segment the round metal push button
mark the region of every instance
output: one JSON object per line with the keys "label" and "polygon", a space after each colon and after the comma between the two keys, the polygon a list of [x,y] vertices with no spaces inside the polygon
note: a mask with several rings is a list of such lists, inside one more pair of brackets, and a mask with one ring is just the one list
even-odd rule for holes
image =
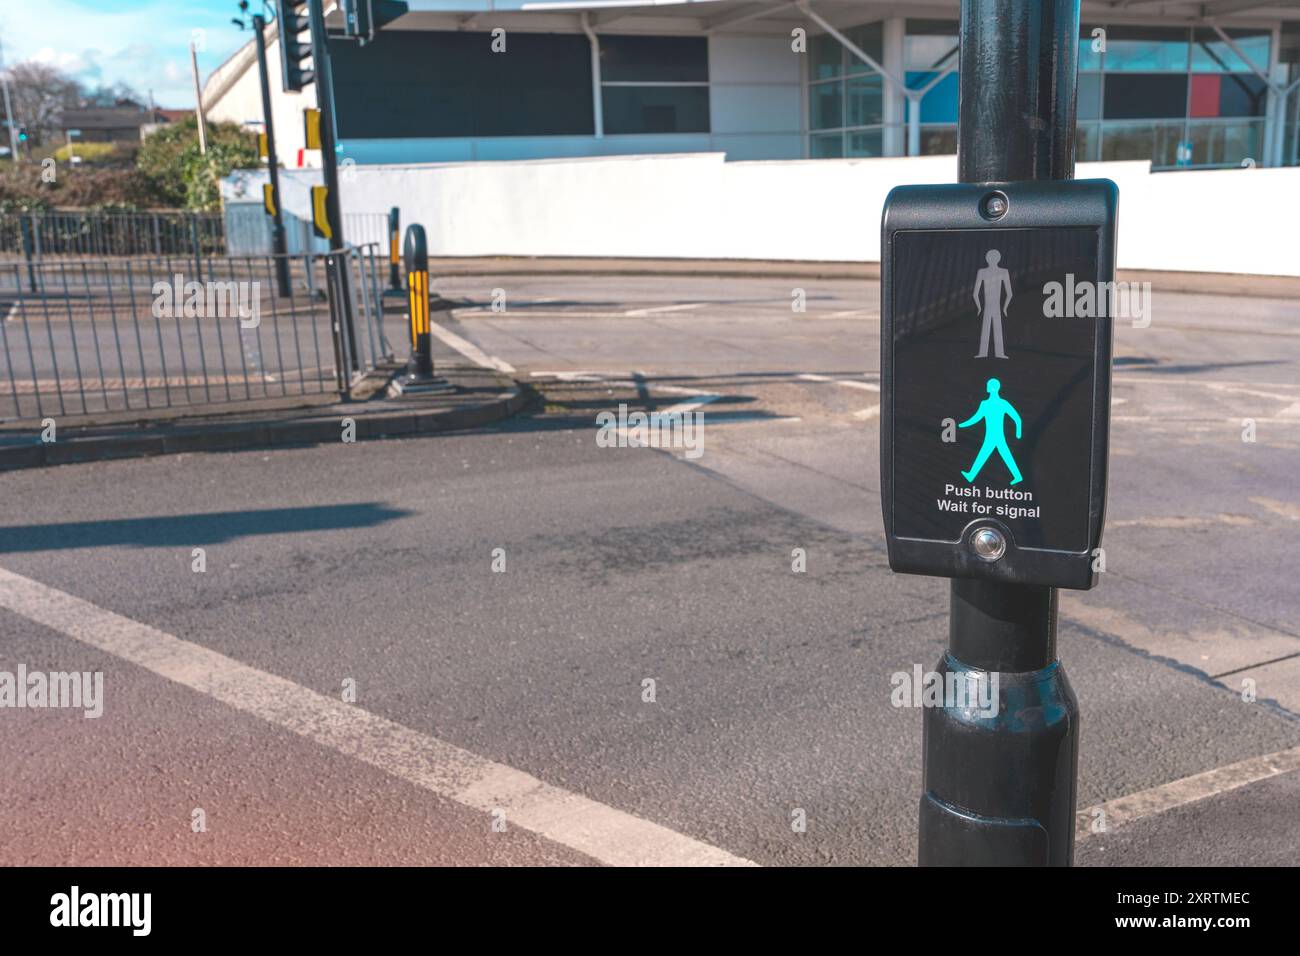
{"label": "round metal push button", "polygon": [[1006,539],[998,530],[991,528],[981,528],[974,533],[971,538],[971,546],[977,556],[983,560],[991,562],[999,560],[1004,554],[1006,550]]}

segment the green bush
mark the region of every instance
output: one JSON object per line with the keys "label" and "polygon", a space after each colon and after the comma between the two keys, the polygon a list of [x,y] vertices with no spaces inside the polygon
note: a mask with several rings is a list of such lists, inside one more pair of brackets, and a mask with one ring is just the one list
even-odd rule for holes
{"label": "green bush", "polygon": [[157,204],[194,210],[216,210],[220,204],[218,181],[235,169],[256,168],[260,166],[255,135],[232,123],[207,123],[207,155],[200,154],[196,119],[192,116],[182,121],[164,126],[144,139],[137,155],[137,169],[147,182]]}

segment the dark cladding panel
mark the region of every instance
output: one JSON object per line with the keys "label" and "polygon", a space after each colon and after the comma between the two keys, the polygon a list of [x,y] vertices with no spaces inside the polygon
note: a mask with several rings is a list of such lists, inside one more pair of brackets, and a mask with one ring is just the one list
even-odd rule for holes
{"label": "dark cladding panel", "polygon": [[585,135],[594,134],[589,46],[585,35],[508,33],[505,52],[494,53],[491,33],[391,31],[381,31],[372,43],[362,46],[348,41],[331,41],[339,139]]}

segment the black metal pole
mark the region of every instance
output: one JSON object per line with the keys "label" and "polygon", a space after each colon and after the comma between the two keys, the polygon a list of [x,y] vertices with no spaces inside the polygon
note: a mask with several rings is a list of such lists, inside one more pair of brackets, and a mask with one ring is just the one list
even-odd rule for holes
{"label": "black metal pole", "polygon": [[37,293],[36,277],[33,263],[34,247],[33,235],[35,231],[33,227],[32,218],[23,215],[20,219],[21,242],[27,270],[30,292]]}
{"label": "black metal pole", "polygon": [[264,126],[267,143],[267,159],[273,203],[272,224],[272,242],[278,295],[284,299],[291,296],[289,267],[285,231],[283,222],[271,97],[265,47],[265,18],[259,14],[252,17],[260,79]]}
{"label": "black metal pole", "polygon": [[[343,249],[345,245],[338,170],[337,137],[333,100],[332,75],[322,0],[308,0],[308,6],[314,76],[320,120],[321,153],[324,183],[327,189],[326,209],[332,236],[330,241],[331,249]],[[351,304],[350,277],[346,269],[340,269],[337,284],[341,298],[339,314],[342,318],[343,332],[347,334],[353,372],[360,369]]]}
{"label": "black metal pole", "polygon": [[1079,0],[963,0],[960,33],[960,86],[958,140],[959,182],[970,183],[1073,179],[1074,171]]}
{"label": "black metal pole", "polygon": [[[994,716],[955,707],[926,708],[923,723],[924,777],[919,839],[920,865],[1071,865],[1073,858],[1079,719],[1077,703],[1056,653],[1057,601],[1055,588],[954,578],[951,582],[949,648],[939,672],[975,675],[997,686],[997,710]],[[968,184],[1073,179],[1079,0],[963,0],[960,34],[959,180]]]}

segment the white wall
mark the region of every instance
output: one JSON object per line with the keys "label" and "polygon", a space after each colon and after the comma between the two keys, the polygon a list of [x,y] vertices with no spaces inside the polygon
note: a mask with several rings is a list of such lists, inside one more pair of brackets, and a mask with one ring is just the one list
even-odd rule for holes
{"label": "white wall", "polygon": [[[256,123],[259,130],[264,117],[261,99],[259,72],[251,46],[238,53],[210,75],[204,86],[204,98],[207,120],[229,122],[245,125]],[[310,85],[300,93],[284,92],[282,86],[278,37],[267,45],[267,62],[278,157],[282,166],[293,168],[299,165],[299,151],[305,144],[303,110],[316,107],[315,85]],[[303,167],[319,167],[319,151],[306,151],[303,157]],[[209,102],[216,90],[224,88],[224,92]]]}
{"label": "white wall", "polygon": [[[725,162],[722,153],[486,163],[351,168],[342,186],[344,213],[381,212],[398,205],[403,224],[423,223],[433,256],[558,256],[703,258],[878,262],[880,212],[888,190],[899,184],[955,181],[956,157],[748,162]],[[1300,276],[1296,210],[1300,195],[1300,168],[1187,171],[1151,174],[1146,162],[1080,164],[1078,178],[1110,178],[1120,186],[1119,267],[1124,268]],[[310,172],[284,176],[284,206],[297,215],[307,217]],[[246,197],[260,193],[245,184]]]}

